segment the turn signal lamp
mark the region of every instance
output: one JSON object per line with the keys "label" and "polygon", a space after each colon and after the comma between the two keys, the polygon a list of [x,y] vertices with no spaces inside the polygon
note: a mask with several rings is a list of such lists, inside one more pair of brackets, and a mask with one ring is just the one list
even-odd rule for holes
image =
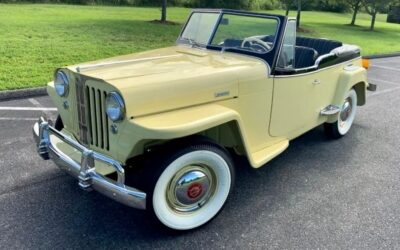
{"label": "turn signal lamp", "polygon": [[365,69],[369,69],[370,65],[370,61],[367,59],[362,59],[362,65]]}

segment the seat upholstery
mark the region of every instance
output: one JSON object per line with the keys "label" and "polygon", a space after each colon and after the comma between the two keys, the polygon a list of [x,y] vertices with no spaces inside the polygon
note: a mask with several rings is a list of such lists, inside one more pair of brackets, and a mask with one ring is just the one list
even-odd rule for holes
{"label": "seat upholstery", "polygon": [[343,45],[342,43],[337,41],[324,39],[313,38],[301,37],[297,37],[296,41],[296,45],[299,46],[312,48],[316,50],[320,56],[323,55],[330,53],[333,49],[340,47]]}
{"label": "seat upholstery", "polygon": [[226,39],[224,42],[224,47],[241,47],[242,41],[237,39],[233,39],[229,38],[230,39]]}
{"label": "seat upholstery", "polygon": [[296,46],[295,49],[295,68],[305,68],[314,65],[315,61],[316,60],[318,56],[318,52],[314,49],[308,47]]}

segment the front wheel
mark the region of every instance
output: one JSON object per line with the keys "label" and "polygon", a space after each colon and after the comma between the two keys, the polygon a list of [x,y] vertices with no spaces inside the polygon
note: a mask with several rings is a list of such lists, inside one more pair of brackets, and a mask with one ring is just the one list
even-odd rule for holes
{"label": "front wheel", "polygon": [[163,170],[156,181],[152,194],[150,207],[159,221],[167,227],[177,230],[189,230],[200,226],[208,222],[217,215],[224,205],[233,186],[234,174],[234,170],[232,162],[227,152],[222,148],[211,143],[199,143],[201,144],[192,145],[177,151],[171,155],[166,157],[159,167]]}
{"label": "front wheel", "polygon": [[346,96],[340,111],[338,115],[338,120],[334,123],[325,123],[325,131],[328,136],[332,138],[337,139],[342,137],[348,133],[354,121],[357,109],[357,94],[355,90],[351,89]]}

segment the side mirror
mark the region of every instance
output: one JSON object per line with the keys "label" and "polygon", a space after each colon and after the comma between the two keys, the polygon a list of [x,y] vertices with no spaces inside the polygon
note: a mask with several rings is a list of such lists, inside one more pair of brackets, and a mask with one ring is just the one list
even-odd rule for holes
{"label": "side mirror", "polygon": [[227,18],[222,18],[221,23],[220,21],[220,25],[229,25],[229,19]]}

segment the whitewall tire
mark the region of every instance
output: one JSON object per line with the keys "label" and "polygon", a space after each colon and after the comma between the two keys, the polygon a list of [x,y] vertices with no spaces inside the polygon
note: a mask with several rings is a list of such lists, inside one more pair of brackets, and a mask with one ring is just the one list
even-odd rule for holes
{"label": "whitewall tire", "polygon": [[194,145],[188,147],[177,151],[165,161],[164,166],[160,166],[163,170],[156,182],[152,193],[151,202],[151,207],[157,219],[164,225],[169,228],[177,230],[187,230],[195,228],[205,224],[215,217],[224,205],[229,195],[233,185],[234,173],[232,162],[227,152],[216,145],[207,143]]}
{"label": "whitewall tire", "polygon": [[355,119],[357,108],[357,94],[355,90],[351,89],[347,94],[344,99],[340,112],[338,114],[337,121],[334,123],[325,124],[325,130],[328,136],[334,138],[340,138],[347,134],[350,130],[352,126]]}

